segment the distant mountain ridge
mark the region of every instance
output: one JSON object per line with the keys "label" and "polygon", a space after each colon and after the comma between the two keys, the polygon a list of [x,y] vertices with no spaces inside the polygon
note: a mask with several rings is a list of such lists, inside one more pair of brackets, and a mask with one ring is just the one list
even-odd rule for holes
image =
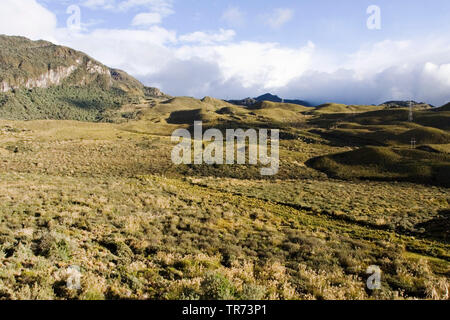
{"label": "distant mountain ridge", "polygon": [[283,99],[276,95],[274,95],[270,93],[267,93],[255,98],[247,98],[240,100],[230,100],[226,101],[228,102],[235,105],[248,106],[246,107],[252,106],[258,102],[267,101],[273,102],[294,104],[304,106],[310,107],[314,106],[312,105],[308,102],[301,100],[297,100]]}
{"label": "distant mountain ridge", "polygon": [[383,106],[390,109],[395,108],[405,108],[409,107],[410,103],[413,108],[420,108],[424,109],[433,108],[435,107],[431,105],[424,102],[418,102],[414,101],[410,100],[412,101],[388,101],[381,104],[378,106]]}

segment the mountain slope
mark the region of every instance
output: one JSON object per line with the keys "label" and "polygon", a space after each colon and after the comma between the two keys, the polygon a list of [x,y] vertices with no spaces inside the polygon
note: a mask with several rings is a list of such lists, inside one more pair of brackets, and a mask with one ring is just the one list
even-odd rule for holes
{"label": "mountain slope", "polygon": [[450,111],[450,103],[448,103],[438,108],[433,109],[436,111]]}
{"label": "mountain slope", "polygon": [[449,162],[450,158],[448,154],[428,152],[417,149],[378,147],[364,147],[359,149],[347,152],[322,156],[308,160],[307,165],[324,172],[331,176],[346,179],[363,179],[383,181],[407,181],[449,187],[450,167]]}
{"label": "mountain slope", "polygon": [[380,110],[383,108],[380,106],[373,106],[367,105],[369,106],[359,105],[349,105],[333,103],[327,103],[316,107],[313,112],[313,113],[318,115],[323,114],[342,114],[351,113],[349,114],[356,113],[362,113],[370,111]]}
{"label": "mountain slope", "polygon": [[163,95],[160,91],[154,88],[147,88],[138,81],[121,70],[111,69],[83,53],[70,48],[60,46],[44,41],[32,41],[22,37],[0,36],[0,118],[7,119],[27,120],[36,119],[68,119],[88,121],[96,121],[103,120],[105,111],[118,108],[125,103],[138,102],[148,95]]}
{"label": "mountain slope", "polygon": [[423,102],[409,101],[388,101],[381,104],[379,105],[384,107],[387,109],[403,108],[407,108],[411,105],[412,106],[414,110],[426,109],[430,109],[434,107],[433,106],[429,104]]}
{"label": "mountain slope", "polygon": [[247,98],[240,100],[230,100],[226,102],[228,102],[235,105],[248,106],[252,106],[257,103],[265,101],[281,103],[285,103],[299,105],[309,107],[313,106],[311,104],[305,101],[299,100],[295,100],[283,99],[275,95],[268,93],[265,94],[255,98]]}
{"label": "mountain slope", "polygon": [[258,102],[266,101],[275,102],[280,102],[299,105],[310,107],[308,106],[311,106],[308,102],[300,100],[295,100],[283,99],[277,96],[278,95],[273,95],[269,93],[268,93],[255,98]]}

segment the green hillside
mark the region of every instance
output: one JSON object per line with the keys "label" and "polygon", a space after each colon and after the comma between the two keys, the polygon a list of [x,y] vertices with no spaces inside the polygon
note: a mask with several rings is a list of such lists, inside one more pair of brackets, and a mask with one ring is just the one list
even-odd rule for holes
{"label": "green hillside", "polygon": [[349,113],[358,113],[379,110],[385,107],[380,106],[376,106],[354,105],[349,105],[333,103],[328,103],[316,107],[312,113],[318,115],[322,114]]}
{"label": "green hillside", "polygon": [[406,181],[437,185],[450,187],[450,155],[442,153],[438,153],[428,152],[416,149],[407,149],[380,147],[365,147],[353,151],[319,157],[309,160],[307,164],[316,169],[323,171],[331,176],[346,179],[361,179],[393,181]]}
{"label": "green hillside", "polygon": [[252,106],[247,109],[253,110],[274,109],[279,109],[300,112],[310,111],[312,109],[309,107],[307,107],[296,104],[287,103],[283,103],[267,101],[262,101],[256,103]]}
{"label": "green hillside", "polygon": [[139,103],[157,89],[144,87],[140,82],[127,74],[123,71],[109,68],[85,54],[67,47],[58,46],[46,41],[32,41],[22,37],[0,36],[0,118],[14,120],[53,119],[66,119],[86,121],[107,121],[107,111],[117,110],[126,103]]}
{"label": "green hillside", "polygon": [[417,143],[424,144],[446,144],[450,143],[450,133],[436,128],[430,127],[420,127],[405,132],[397,137],[397,142],[405,144],[410,144],[411,139],[415,139]]}

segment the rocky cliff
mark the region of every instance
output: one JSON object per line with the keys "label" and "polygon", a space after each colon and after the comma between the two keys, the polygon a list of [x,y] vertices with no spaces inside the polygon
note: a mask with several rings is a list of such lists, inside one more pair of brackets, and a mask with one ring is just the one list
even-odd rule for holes
{"label": "rocky cliff", "polygon": [[96,82],[100,82],[109,86],[113,85],[110,69],[99,62],[82,53],[67,47],[59,46],[43,41],[38,41],[34,42],[22,37],[16,37],[0,36],[0,92],[7,92],[13,90],[22,89],[47,88],[64,84],[75,86],[83,86]]}

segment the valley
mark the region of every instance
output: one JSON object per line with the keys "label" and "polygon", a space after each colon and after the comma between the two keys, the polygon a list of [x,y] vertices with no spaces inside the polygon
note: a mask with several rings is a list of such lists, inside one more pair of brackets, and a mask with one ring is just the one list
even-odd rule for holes
{"label": "valley", "polygon": [[[439,180],[450,164],[445,131],[408,123],[370,124],[369,130],[350,118],[340,123],[338,129],[326,129],[315,124],[335,121],[337,114],[316,116],[308,109],[296,106],[272,104],[247,109],[211,99],[174,98],[169,100],[155,99],[121,108],[121,114],[133,114],[135,118],[109,123],[94,123],[64,120],[0,121],[1,229],[0,296],[10,299],[352,299],[445,298],[449,274],[448,212],[450,196],[446,178]],[[278,175],[262,177],[256,165],[174,165],[170,159],[172,149],[171,134],[177,128],[190,129],[193,120],[202,120],[206,128],[280,127],[280,170]],[[423,184],[412,183],[389,168],[390,156],[399,161],[413,156],[421,167],[429,166],[431,170],[420,175]],[[365,287],[366,267],[378,264],[383,271],[383,290],[371,291]],[[82,290],[72,291],[65,288],[66,268],[77,264],[82,270]],[[411,150],[406,140],[400,138],[413,127],[424,133],[424,145],[434,151]],[[371,134],[371,144],[383,143],[384,147],[363,146],[359,139]],[[349,159],[360,163],[349,162],[343,158],[349,153],[357,153]],[[374,152],[367,156],[357,154],[367,149]],[[173,121],[181,111],[186,113],[179,121]],[[347,144],[348,135],[359,138]],[[392,143],[382,138],[392,133]],[[443,170],[435,178],[433,170]],[[440,114],[435,111],[424,119]],[[330,157],[335,163],[322,162]],[[325,174],[333,167],[333,176]],[[395,155],[386,151],[394,147]]]}
{"label": "valley", "polygon": [[[328,103],[313,107],[299,104],[302,100],[285,100],[269,94],[264,96],[276,101],[250,99],[227,101],[214,98],[171,97],[154,88],[146,87],[123,71],[109,68],[75,50],[39,42],[38,53],[32,50],[37,44],[23,38],[0,36],[1,80],[11,89],[0,94],[0,299],[40,299],[265,300],[449,299],[450,261],[449,223],[450,205],[450,112],[448,104],[437,108],[425,103],[413,103],[413,122],[409,118],[408,102],[394,101],[379,105],[351,105]],[[193,138],[195,121],[202,121],[203,130],[218,129],[224,138],[228,129],[279,130],[279,169],[275,175],[260,175],[263,164],[188,164],[174,164],[170,157],[176,144],[171,137],[176,129],[186,130]],[[27,86],[16,79],[33,79],[55,67],[70,67],[73,58],[81,61],[68,77],[47,86]],[[381,269],[381,288],[373,291],[366,286],[371,265]],[[67,286],[73,265],[81,272],[80,287],[74,289]],[[195,143],[205,147],[211,142],[198,139]]]}

